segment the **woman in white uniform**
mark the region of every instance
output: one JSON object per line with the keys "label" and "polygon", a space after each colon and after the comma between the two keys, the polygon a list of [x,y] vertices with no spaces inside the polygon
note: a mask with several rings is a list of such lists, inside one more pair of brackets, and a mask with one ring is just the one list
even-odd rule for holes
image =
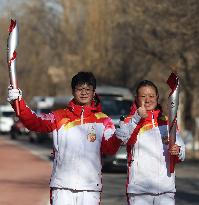
{"label": "woman in white uniform", "polygon": [[175,194],[176,190],[175,185],[175,173],[169,173],[169,154],[174,155],[176,163],[184,160],[185,156],[185,146],[177,130],[176,136],[176,142],[170,150],[168,144],[168,119],[162,112],[161,106],[158,103],[158,98],[159,96],[157,88],[152,81],[145,80],[140,82],[136,90],[135,103],[132,105],[130,115],[125,120],[125,121],[121,127],[117,129],[116,133],[127,146],[128,164],[127,193],[127,198],[129,205],[175,205]]}

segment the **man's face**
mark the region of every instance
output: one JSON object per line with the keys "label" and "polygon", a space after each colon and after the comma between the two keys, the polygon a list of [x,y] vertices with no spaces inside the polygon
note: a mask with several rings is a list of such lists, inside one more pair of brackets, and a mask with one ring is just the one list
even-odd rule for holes
{"label": "man's face", "polygon": [[73,95],[75,100],[77,104],[82,105],[91,105],[92,100],[95,94],[95,92],[93,86],[86,84],[80,84],[82,85],[77,85],[73,91]]}

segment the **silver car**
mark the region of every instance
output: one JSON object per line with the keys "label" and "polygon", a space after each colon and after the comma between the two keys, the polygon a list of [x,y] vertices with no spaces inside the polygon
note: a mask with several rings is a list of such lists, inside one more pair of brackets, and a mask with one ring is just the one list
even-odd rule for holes
{"label": "silver car", "polygon": [[[108,115],[113,121],[116,127],[119,125],[119,121],[121,116],[127,116],[129,113],[132,102],[131,100],[125,100],[119,97],[103,97],[101,96],[100,98],[102,106],[102,111]],[[112,171],[126,172],[127,170],[127,159],[126,146],[121,146],[117,153],[116,154],[112,156],[108,155],[103,155],[102,157],[102,161],[103,171],[107,171],[114,172]]]}

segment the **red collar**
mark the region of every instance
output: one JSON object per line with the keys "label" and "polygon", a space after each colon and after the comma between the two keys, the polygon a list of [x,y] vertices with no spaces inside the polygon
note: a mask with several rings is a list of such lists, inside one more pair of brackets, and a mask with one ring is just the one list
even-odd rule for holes
{"label": "red collar", "polygon": [[83,105],[85,106],[77,105],[74,100],[73,98],[68,104],[67,109],[68,107],[68,109],[71,113],[72,114],[78,117],[80,117],[83,112],[84,117],[87,117],[92,114],[99,111],[97,107],[90,105],[92,106]]}
{"label": "red collar", "polygon": [[146,117],[148,118],[144,118],[143,121],[146,122],[151,122],[152,120],[157,121],[162,115],[162,111],[160,109],[156,109],[156,110],[147,111],[148,116]]}

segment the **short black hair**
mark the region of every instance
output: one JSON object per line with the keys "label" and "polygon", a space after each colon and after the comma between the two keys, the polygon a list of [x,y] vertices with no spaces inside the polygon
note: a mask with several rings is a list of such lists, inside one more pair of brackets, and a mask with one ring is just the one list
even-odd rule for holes
{"label": "short black hair", "polygon": [[75,87],[78,85],[87,84],[94,87],[92,88],[95,89],[96,89],[96,79],[92,72],[86,72],[80,71],[82,72],[78,72],[75,76],[74,75],[71,82],[71,86],[72,90],[75,90]]}
{"label": "short black hair", "polygon": [[136,94],[138,97],[138,92],[141,87],[149,86],[153,87],[155,91],[157,96],[159,95],[157,86],[151,81],[147,80],[143,80],[139,82],[136,89]]}

